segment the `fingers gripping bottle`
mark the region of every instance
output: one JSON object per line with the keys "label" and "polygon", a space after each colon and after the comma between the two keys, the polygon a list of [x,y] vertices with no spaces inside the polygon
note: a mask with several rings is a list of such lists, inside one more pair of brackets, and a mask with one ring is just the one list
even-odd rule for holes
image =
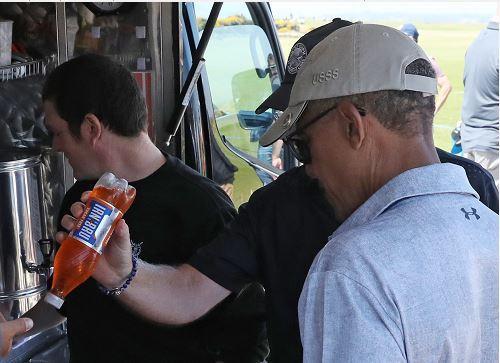
{"label": "fingers gripping bottle", "polygon": [[62,305],[66,296],[74,289],[89,278],[93,272],[97,261],[118,222],[131,205],[135,197],[136,191],[134,187],[128,185],[127,180],[117,178],[111,173],[105,173],[98,181],[94,187],[88,200],[83,214],[77,222],[76,226],[63,242],[55,257],[52,288],[44,300],[59,309]]}

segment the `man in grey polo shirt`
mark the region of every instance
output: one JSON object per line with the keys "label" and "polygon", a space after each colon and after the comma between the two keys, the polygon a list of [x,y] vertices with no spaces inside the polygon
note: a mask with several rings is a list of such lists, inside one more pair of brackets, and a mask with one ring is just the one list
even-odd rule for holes
{"label": "man in grey polo shirt", "polygon": [[305,160],[309,160],[308,172],[317,177],[334,209],[336,219],[344,222],[331,236],[328,243],[316,258],[310,270],[300,298],[299,317],[305,362],[368,362],[495,361],[498,353],[498,216],[480,203],[462,168],[456,165],[440,163],[433,144],[432,125],[436,88],[435,74],[427,57],[419,46],[399,31],[385,26],[358,23],[338,30],[327,37],[311,51],[295,79],[288,107],[260,142],[266,142],[280,136],[292,144]]}
{"label": "man in grey polo shirt", "polygon": [[464,156],[479,163],[493,175],[498,189],[499,183],[499,50],[498,46],[499,38],[498,32],[499,26],[499,18],[497,14],[469,47],[466,53],[464,71],[464,95],[462,107],[462,116],[461,137]]}

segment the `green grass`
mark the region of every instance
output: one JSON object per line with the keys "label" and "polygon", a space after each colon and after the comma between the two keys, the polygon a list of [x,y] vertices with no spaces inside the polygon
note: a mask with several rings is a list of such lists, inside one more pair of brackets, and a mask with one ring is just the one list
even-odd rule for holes
{"label": "green grass", "polygon": [[[426,52],[436,58],[441,68],[451,81],[453,89],[444,105],[434,120],[434,137],[435,145],[448,151],[451,149],[451,142],[450,133],[460,119],[463,94],[463,85],[462,78],[465,52],[468,46],[473,40],[484,26],[484,24],[437,24],[415,23],[420,33],[419,39],[419,43]],[[298,39],[301,35],[295,34],[291,35],[287,34],[280,34],[280,39],[284,54],[288,54],[292,46]],[[382,24],[398,28],[401,23],[379,22]],[[304,28],[308,29],[313,26],[318,26],[322,24],[309,22],[305,24]]]}
{"label": "green grass", "polygon": [[[233,194],[231,198],[235,206],[238,207],[243,203],[247,201],[253,192],[263,186],[261,181],[256,174],[253,168],[251,167],[244,161],[229,151],[223,144],[219,134],[215,133],[215,137],[219,145],[232,164],[236,166],[238,170],[235,175]],[[256,155],[257,143],[250,143],[248,131],[239,129],[239,130],[236,129],[237,121],[225,124],[218,121],[218,126],[221,134],[230,138],[230,142],[234,145],[246,145],[238,148],[254,156]],[[230,135],[244,135],[240,143],[236,143],[234,139]]]}

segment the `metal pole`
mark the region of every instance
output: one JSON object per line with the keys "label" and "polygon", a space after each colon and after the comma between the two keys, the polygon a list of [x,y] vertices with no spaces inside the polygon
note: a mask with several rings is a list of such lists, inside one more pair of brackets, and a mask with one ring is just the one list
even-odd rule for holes
{"label": "metal pole", "polygon": [[201,38],[193,57],[193,63],[189,72],[185,83],[182,89],[180,97],[181,103],[177,108],[171,122],[168,124],[166,145],[169,146],[172,139],[174,137],[178,130],[182,121],[183,117],[195,88],[195,85],[201,73],[201,71],[205,61],[203,58],[204,53],[213,30],[215,26],[218,15],[222,6],[222,2],[215,2],[212,8]]}

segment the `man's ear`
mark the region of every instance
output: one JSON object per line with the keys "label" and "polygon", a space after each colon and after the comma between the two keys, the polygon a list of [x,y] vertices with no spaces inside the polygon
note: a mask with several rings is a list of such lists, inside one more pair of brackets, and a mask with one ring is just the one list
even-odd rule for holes
{"label": "man's ear", "polygon": [[344,124],[345,136],[347,140],[350,144],[352,148],[356,150],[360,149],[362,145],[365,140],[367,129],[367,124],[361,115],[358,110],[352,103],[348,102],[343,102],[338,106],[338,110],[343,117]]}
{"label": "man's ear", "polygon": [[84,117],[80,130],[82,138],[86,139],[93,147],[101,136],[103,129],[102,123],[100,121],[94,114],[88,112]]}

